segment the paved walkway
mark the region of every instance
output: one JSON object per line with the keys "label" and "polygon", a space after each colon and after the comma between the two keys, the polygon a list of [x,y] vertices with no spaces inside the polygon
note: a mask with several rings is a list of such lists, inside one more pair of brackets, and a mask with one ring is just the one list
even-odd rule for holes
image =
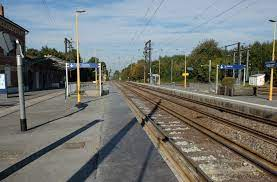
{"label": "paved walkway", "polygon": [[[26,100],[30,100],[36,98],[49,94],[62,91],[65,89],[52,89],[50,90],[34,91],[29,92],[25,92],[25,98]],[[9,93],[8,98],[4,99],[5,98],[0,98],[0,108],[6,108],[14,106],[18,104],[18,94],[10,94]]]}
{"label": "paved walkway", "polygon": [[86,97],[82,99],[83,107],[79,109],[75,107],[75,97],[65,103],[64,96],[59,96],[38,104],[27,109],[28,125],[29,130],[22,134],[19,130],[18,111],[0,118],[0,180],[9,181],[100,181],[162,181],[176,181],[175,177],[152,144],[115,88],[111,87],[110,94],[99,98]]}

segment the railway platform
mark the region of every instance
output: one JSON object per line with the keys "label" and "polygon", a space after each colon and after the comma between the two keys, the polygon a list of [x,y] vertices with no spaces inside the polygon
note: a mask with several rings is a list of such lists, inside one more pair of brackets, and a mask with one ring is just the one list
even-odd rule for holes
{"label": "railway platform", "polygon": [[63,94],[27,108],[27,112],[28,132],[21,133],[19,129],[19,112],[14,112],[4,116],[0,117],[0,181],[101,181],[163,181],[168,182],[177,180],[159,153],[149,139],[126,104],[116,88],[113,86],[109,86],[110,94],[102,97],[82,97],[82,108],[75,108],[76,98],[72,97],[65,102]]}
{"label": "railway platform", "polygon": [[[187,91],[189,92],[203,94],[219,97],[232,101],[238,101],[242,103],[248,104],[248,103],[252,104],[256,104],[262,106],[260,107],[265,106],[276,107],[277,109],[277,96],[273,96],[273,100],[271,101],[270,102],[267,98],[269,97],[267,95],[251,96],[232,96],[234,97],[219,95],[215,95],[214,92],[215,92],[214,89],[215,85],[211,86],[207,84],[203,84],[203,90],[201,92],[201,88],[200,88],[202,85],[200,86],[199,85],[197,89],[191,89],[189,86],[186,90],[183,86],[178,85],[174,85],[164,84],[166,85],[161,85],[161,87],[169,88]],[[211,91],[210,92],[212,86],[213,90]]]}
{"label": "railway platform", "polygon": [[220,106],[224,108],[230,109],[244,113],[254,115],[259,117],[268,118],[273,120],[277,120],[277,98],[273,98],[273,101],[269,101],[265,98],[263,97],[251,96],[236,96],[232,97],[212,94],[194,91],[184,89],[182,86],[166,85],[161,85],[159,86],[155,85],[151,85],[145,84],[146,86],[161,90],[187,98],[197,101],[204,102],[217,106]]}

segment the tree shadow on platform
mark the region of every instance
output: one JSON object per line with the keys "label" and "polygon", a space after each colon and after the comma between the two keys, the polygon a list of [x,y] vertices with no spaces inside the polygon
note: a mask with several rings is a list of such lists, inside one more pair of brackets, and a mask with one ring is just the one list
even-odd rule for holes
{"label": "tree shadow on platform", "polygon": [[142,168],[139,175],[137,179],[137,182],[142,182],[143,180],[144,175],[149,161],[151,156],[154,149],[154,147],[152,143],[150,143],[150,147],[148,148],[147,155],[142,166]]}
{"label": "tree shadow on platform", "polygon": [[79,108],[78,106],[78,110],[65,115],[59,117],[46,122],[35,126],[28,129],[28,131],[30,131],[37,128],[53,122],[63,118],[65,118],[73,115],[84,110],[88,105],[89,104],[83,103],[82,104]]}
{"label": "tree shadow on platform", "polygon": [[158,103],[156,103],[156,104],[149,114],[146,115],[148,116],[144,119],[143,120],[141,123],[142,127],[146,126],[145,125],[145,123],[149,122],[149,121],[152,116],[157,110],[161,102],[161,101],[160,99]]}
{"label": "tree shadow on platform", "polygon": [[[147,155],[144,162],[142,166],[142,168],[139,175],[137,179],[137,182],[142,182],[149,160],[154,149],[154,147],[152,143],[151,143],[149,148],[147,152]],[[142,126],[143,128],[148,121],[149,123],[149,120],[152,116],[157,110],[161,102],[161,100],[159,100],[159,101],[154,107],[144,120],[143,120],[141,124]]]}
{"label": "tree shadow on platform", "polygon": [[126,125],[104,146],[85,164],[67,181],[70,182],[85,181],[97,168],[97,167],[112,151],[121,140],[135,124],[137,122],[136,118],[134,118]]}
{"label": "tree shadow on platform", "polygon": [[6,178],[24,167],[34,161],[38,159],[49,152],[56,148],[60,146],[71,139],[83,132],[87,130],[91,127],[100,122],[104,120],[95,120],[91,122],[73,132],[57,141],[32,154],[26,158],[18,162],[11,166],[0,172],[0,181]]}
{"label": "tree shadow on platform", "polygon": [[[136,118],[133,118],[130,122],[123,127],[115,136],[99,150],[96,154],[73,175],[68,181],[69,182],[75,182],[84,181],[96,170],[98,166],[107,156],[111,154],[112,151],[116,146],[128,132],[132,127],[136,124],[137,120]],[[141,172],[139,176],[138,180],[142,180],[144,173],[150,157],[153,148],[150,147],[147,158],[145,160],[142,168],[144,168]],[[151,111],[147,116],[150,117],[155,113],[158,108],[159,103],[160,105],[160,100],[157,104]],[[146,118],[145,122],[149,121]]]}

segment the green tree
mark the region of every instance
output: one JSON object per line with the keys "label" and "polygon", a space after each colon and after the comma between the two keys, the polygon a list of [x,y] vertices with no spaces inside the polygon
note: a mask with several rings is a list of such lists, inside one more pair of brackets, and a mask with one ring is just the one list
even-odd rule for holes
{"label": "green tree", "polygon": [[39,54],[40,51],[36,49],[32,48],[28,49],[27,50],[26,55],[32,58],[37,57],[38,57],[40,53]]}

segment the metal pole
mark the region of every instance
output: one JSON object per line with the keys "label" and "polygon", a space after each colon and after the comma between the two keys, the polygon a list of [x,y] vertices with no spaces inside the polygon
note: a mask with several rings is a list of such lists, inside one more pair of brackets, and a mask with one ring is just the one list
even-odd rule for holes
{"label": "metal pole", "polygon": [[[240,46],[240,42],[238,45],[239,45],[239,51],[238,49],[239,59],[239,65],[241,65],[242,59],[242,55]],[[241,78],[242,74],[241,76],[241,70],[239,70],[239,76],[238,77],[239,85],[241,84],[241,80],[242,76]]]}
{"label": "metal pole", "polygon": [[215,85],[216,89],[215,87],[215,93],[218,94],[218,75],[219,77],[218,73],[219,65],[217,65],[216,68],[216,87]]}
{"label": "metal pole", "polygon": [[187,68],[186,55],[185,56],[185,70],[184,83],[184,88],[188,87],[187,86],[186,80],[187,80],[186,76],[187,72]]}
{"label": "metal pole", "polygon": [[80,97],[80,65],[79,50],[79,40],[78,25],[78,12],[76,12],[76,20],[75,18],[76,22],[75,21],[76,25],[75,24],[76,31],[76,45],[77,51],[76,49],[77,53],[77,105],[81,104],[80,103],[81,98]]}
{"label": "metal pole", "polygon": [[209,60],[209,84],[211,81],[211,67],[212,65],[211,60]]}
{"label": "metal pole", "polygon": [[[237,56],[238,54],[238,59],[236,59],[236,64],[239,64],[239,61],[240,57],[239,59],[240,53],[240,42],[238,42],[237,45],[237,54],[238,52]],[[240,79],[239,81],[240,78],[239,75],[240,77],[239,72],[239,71],[235,71],[235,75],[236,73],[237,72],[237,83],[240,83]]]}
{"label": "metal pole", "polygon": [[151,60],[152,62],[151,57],[151,48],[152,50],[151,45],[151,40],[149,40],[149,67],[150,65],[149,72],[150,80],[150,84],[153,84],[152,72],[152,68],[150,67],[152,67],[152,63]]}
{"label": "metal pole", "polygon": [[161,75],[161,71],[160,58],[159,59],[159,80],[158,85],[160,85]]}
{"label": "metal pole", "polygon": [[66,97],[70,96],[69,95],[69,89],[68,84],[69,86],[68,81],[68,63],[66,63],[66,70],[65,68],[66,72]]}
{"label": "metal pole", "polygon": [[170,74],[170,82],[172,83],[173,80],[172,75],[173,69],[172,71],[173,67],[173,61],[171,57],[171,61]]}
{"label": "metal pole", "polygon": [[144,52],[145,56],[144,65],[144,83],[146,83],[146,66],[147,58],[147,54],[148,53]]}
{"label": "metal pole", "polygon": [[243,75],[244,73],[243,80],[243,86],[245,86],[246,78],[246,68],[244,68],[244,72]]}
{"label": "metal pole", "polygon": [[249,60],[250,52],[248,47],[247,51],[247,55],[246,64],[246,81],[249,81]]}
{"label": "metal pole", "polygon": [[102,62],[98,63],[99,71],[99,93],[100,91],[99,95],[102,96],[102,82],[101,84],[102,80],[101,75],[102,77],[101,72],[101,63]]}
{"label": "metal pole", "polygon": [[[97,74],[98,70],[99,69],[95,68],[95,82],[97,87],[98,83],[98,74],[97,76],[98,72]],[[97,56],[96,50],[97,51],[95,48],[95,62],[97,65],[98,61],[98,60],[96,56]]]}
{"label": "metal pole", "polygon": [[[273,66],[271,69],[270,82],[269,99],[268,97],[269,101],[272,101],[273,83],[273,77],[274,71]],[[273,27],[274,31],[273,29],[273,37],[274,35],[273,42],[273,48],[272,57],[272,61],[275,61],[275,47],[276,31],[276,22],[274,22]]]}
{"label": "metal pole", "polygon": [[[233,56],[233,66],[235,64],[236,60],[236,53],[234,51]],[[235,70],[233,68],[233,78],[235,78]]]}
{"label": "metal pole", "polygon": [[25,106],[24,89],[23,77],[22,70],[22,61],[23,53],[22,55],[21,45],[20,45],[18,40],[16,40],[17,47],[16,48],[17,69],[18,83],[18,92],[19,96],[20,112],[20,125],[21,131],[27,131],[27,124],[26,115]]}

